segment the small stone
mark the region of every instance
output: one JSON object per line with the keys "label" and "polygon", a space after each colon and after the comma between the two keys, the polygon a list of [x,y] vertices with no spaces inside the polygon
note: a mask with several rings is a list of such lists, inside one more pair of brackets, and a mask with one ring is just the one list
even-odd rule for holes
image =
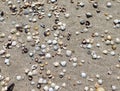
{"label": "small stone", "polygon": [[83,25],[85,24],[85,20],[81,19],[83,20],[80,20],[80,24]]}
{"label": "small stone", "polygon": [[52,43],[54,45],[58,44],[57,43],[57,40],[53,40]]}
{"label": "small stone", "polygon": [[90,12],[87,12],[86,15],[87,18],[89,18],[93,16]]}
{"label": "small stone", "polygon": [[42,44],[41,47],[41,49],[45,49],[46,47],[46,45]]}
{"label": "small stone", "polygon": [[87,76],[87,74],[83,72],[82,71],[81,76],[82,78],[86,78]]}
{"label": "small stone", "polygon": [[4,53],[7,51],[3,50],[0,50],[0,55],[6,54]]}
{"label": "small stone", "polygon": [[49,75],[51,74],[51,71],[49,70],[47,70],[46,74]]}
{"label": "small stone", "polygon": [[0,36],[0,38],[4,38],[5,37],[5,33],[1,33]]}
{"label": "small stone", "polygon": [[82,7],[84,7],[86,5],[82,2],[81,2],[78,4]]}
{"label": "small stone", "polygon": [[38,19],[34,18],[32,20],[33,24],[35,22],[37,22],[37,20]]}
{"label": "small stone", "polygon": [[27,36],[27,41],[30,42],[33,40],[32,37],[33,36]]}
{"label": "small stone", "polygon": [[106,40],[105,43],[106,45],[110,45],[111,43],[111,41],[110,40]]}
{"label": "small stone", "polygon": [[67,13],[65,13],[65,18],[69,18],[71,16]]}
{"label": "small stone", "polygon": [[103,84],[103,80],[101,79],[99,79],[98,82],[99,85],[102,85]]}
{"label": "small stone", "polygon": [[103,54],[107,55],[108,53],[108,51],[107,50],[103,50]]}
{"label": "small stone", "polygon": [[24,12],[24,15],[28,15],[30,13],[29,10],[25,9],[27,10],[24,10],[23,14]]}
{"label": "small stone", "polygon": [[93,5],[94,8],[98,8],[98,2],[94,2]]}
{"label": "small stone", "polygon": [[60,66],[59,65],[59,62],[55,62],[52,64],[56,67]]}
{"label": "small stone", "polygon": [[74,63],[72,64],[74,68],[75,67],[77,66],[77,63]]}
{"label": "small stone", "polygon": [[100,77],[100,75],[98,74],[96,74],[96,78],[99,79]]}
{"label": "small stone", "polygon": [[33,75],[31,71],[29,71],[28,74],[28,76],[32,76]]}
{"label": "small stone", "polygon": [[112,38],[109,34],[107,37],[107,40],[112,40]]}
{"label": "small stone", "polygon": [[69,57],[72,55],[72,51],[68,50],[66,50],[66,56]]}
{"label": "small stone", "polygon": [[55,46],[53,46],[54,51],[57,51],[59,49],[57,45]]}
{"label": "small stone", "polygon": [[107,2],[107,5],[106,5],[109,9],[112,5],[112,3],[111,2]]}
{"label": "small stone", "polygon": [[118,38],[115,39],[116,44],[120,44],[120,39]]}
{"label": "small stone", "polygon": [[118,18],[117,20],[116,18],[113,22],[114,24],[118,24],[119,22]]}
{"label": "small stone", "polygon": [[19,82],[22,78],[21,76],[16,76],[16,78]]}
{"label": "small stone", "polygon": [[32,85],[35,85],[35,82],[33,81],[32,80],[30,84]]}
{"label": "small stone", "polygon": [[95,45],[98,47],[100,47],[100,44],[98,43]]}
{"label": "small stone", "polygon": [[77,81],[77,84],[80,85],[83,83],[81,81]]}
{"label": "small stone", "polygon": [[38,73],[38,71],[37,70],[33,70],[32,72],[32,76],[36,76]]}
{"label": "small stone", "polygon": [[5,80],[7,82],[11,81],[10,80],[10,77],[6,77]]}
{"label": "small stone", "polygon": [[44,86],[43,89],[46,91],[50,90],[49,89],[49,87],[48,86]]}
{"label": "small stone", "polygon": [[89,49],[93,48],[92,47],[91,43],[90,45],[89,43],[86,47]]}
{"label": "small stone", "polygon": [[115,50],[116,50],[117,46],[116,45],[112,45],[112,49]]}
{"label": "small stone", "polygon": [[52,40],[48,40],[47,43],[47,44],[51,45],[49,44],[52,44]]}
{"label": "small stone", "polygon": [[38,83],[43,83],[44,78],[43,80],[43,78],[39,78]]}
{"label": "small stone", "polygon": [[4,62],[5,62],[5,64],[9,66],[10,64],[10,60],[6,58]]}
{"label": "small stone", "polygon": [[92,57],[93,59],[97,59],[97,55],[95,54],[93,54]]}
{"label": "small stone", "polygon": [[48,14],[49,19],[52,15],[51,13],[48,13]]}
{"label": "small stone", "polygon": [[65,67],[67,63],[66,61],[61,61],[60,63],[62,67]]}
{"label": "small stone", "polygon": [[62,83],[62,87],[66,87],[66,83]]}
{"label": "small stone", "polygon": [[0,75],[0,80],[1,82],[4,78],[4,76]]}
{"label": "small stone", "polygon": [[115,52],[113,51],[112,51],[109,53],[113,56],[115,56]]}
{"label": "small stone", "polygon": [[50,59],[52,57],[50,53],[46,53],[45,57],[48,59]]}
{"label": "small stone", "polygon": [[60,78],[63,78],[65,74],[66,73],[61,72],[59,75]]}
{"label": "small stone", "polygon": [[0,17],[0,22],[3,22],[5,20],[4,17]]}
{"label": "small stone", "polygon": [[31,51],[29,54],[30,57],[33,57],[34,55]]}
{"label": "small stone", "polygon": [[14,40],[12,43],[12,46],[16,46],[17,44],[16,40],[15,42]]}
{"label": "small stone", "polygon": [[112,87],[112,91],[115,91],[117,89],[115,85],[110,86]]}
{"label": "small stone", "polygon": [[41,87],[41,83],[37,83],[37,88],[40,89]]}
{"label": "small stone", "polygon": [[52,88],[48,88],[50,89],[47,91],[56,91]]}
{"label": "small stone", "polygon": [[89,89],[89,87],[85,86],[84,89],[84,91],[88,91]]}
{"label": "small stone", "polygon": [[58,91],[60,87],[60,86],[57,85],[54,87],[55,91]]}

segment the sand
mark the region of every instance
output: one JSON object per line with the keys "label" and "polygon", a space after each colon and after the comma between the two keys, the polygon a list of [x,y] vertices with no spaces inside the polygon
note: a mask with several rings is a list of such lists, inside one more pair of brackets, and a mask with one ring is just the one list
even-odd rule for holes
{"label": "sand", "polygon": [[[87,54],[88,49],[81,48],[80,45],[82,40],[86,38],[91,38],[91,34],[95,32],[97,32],[100,34],[104,34],[105,29],[106,30],[110,31],[109,32],[108,34],[112,36],[113,39],[117,38],[116,37],[120,38],[120,29],[114,29],[113,26],[114,26],[113,21],[115,19],[120,19],[120,3],[117,2],[117,0],[98,0],[100,13],[96,13],[96,9],[93,8],[91,3],[88,2],[88,0],[72,0],[75,2],[71,4],[69,0],[57,0],[58,6],[63,6],[66,8],[66,12],[70,14],[70,16],[68,19],[64,18],[64,14],[60,13],[60,21],[67,24],[66,25],[66,29],[63,33],[65,36],[68,32],[72,34],[72,35],[69,42],[64,37],[63,42],[68,45],[66,48],[74,50],[73,56],[77,56],[79,63],[81,59],[82,60],[85,60],[85,64],[82,66],[73,67],[71,62],[68,61],[69,59],[70,58],[65,56],[61,57],[57,56],[48,60],[44,60],[48,62],[48,64],[45,68],[45,70],[50,69],[55,77],[52,81],[58,85],[61,86],[61,84],[65,82],[67,84],[65,88],[62,88],[58,91],[84,91],[84,86],[93,87],[94,89],[94,86],[97,81],[95,75],[100,73],[100,77],[103,81],[102,87],[103,87],[108,91],[112,91],[111,89],[111,85],[115,85],[118,89],[115,91],[120,91],[120,80],[116,80],[117,76],[120,76],[120,69],[115,67],[116,64],[120,64],[117,60],[120,54],[120,45],[117,45],[117,50],[115,50],[116,55],[114,56],[109,55],[111,54],[105,55],[101,52],[106,49],[110,49],[111,51],[111,46],[107,46],[103,43],[99,37],[95,38],[95,42],[93,46],[90,50],[93,50],[102,57],[101,59],[97,60],[92,59],[90,55]],[[34,64],[36,64],[36,62],[32,61],[28,54],[22,54],[21,49],[15,47],[11,49],[7,49],[7,52],[11,54],[10,61],[11,61],[11,65],[10,66],[6,66],[4,62],[4,58],[0,57],[0,68],[1,70],[0,74],[6,77],[10,77],[11,80],[10,80],[9,84],[13,82],[15,83],[15,86],[13,91],[31,91],[32,88],[37,89],[34,91],[41,91],[43,90],[38,90],[35,85],[30,85],[30,82],[27,77],[24,73],[24,69],[26,68],[30,69],[30,67]],[[16,21],[16,23],[23,23],[30,24],[32,28],[31,31],[35,31],[33,30],[32,30],[34,26],[39,25],[42,23],[46,25],[46,28],[51,28],[54,22],[55,17],[49,18],[47,16],[48,11],[49,13],[49,8],[54,4],[47,4],[46,1],[44,6],[45,10],[45,13],[46,17],[42,18],[44,19],[39,20],[35,23],[30,23],[26,17],[27,16],[21,15],[23,16],[15,15],[16,16],[11,15],[11,14],[6,2],[5,3],[1,1],[0,2],[0,10],[2,10],[6,12],[4,16],[5,20],[4,23],[0,21],[0,32],[1,32],[5,33],[6,37],[2,39],[4,40],[4,41],[0,43],[0,49],[2,49],[3,44],[7,42],[7,36],[10,35],[10,29],[14,27],[11,23],[12,21]],[[80,34],[76,36],[75,32],[81,30],[85,28],[85,26],[80,25],[79,21],[82,19],[85,19],[90,21],[93,27],[88,29],[90,30],[86,33],[80,33]],[[55,68],[52,63],[56,61],[60,62],[61,60],[66,60],[68,63],[66,68],[61,67]],[[86,72],[89,77],[94,79],[94,81],[92,82],[87,80],[80,77],[80,72]],[[40,43],[44,43],[44,39],[43,32],[46,29],[39,27],[40,36]],[[78,10],[75,9],[77,1],[81,1],[85,3],[85,7],[81,8],[80,6]],[[60,79],[59,77],[59,73],[62,69],[66,69],[67,71],[64,78]],[[93,17],[88,19],[84,16],[86,12],[91,12],[93,15]],[[105,13],[111,14],[114,17],[108,21],[106,19]],[[24,80],[17,81],[16,78],[17,74],[18,75],[24,76]],[[109,1],[113,4],[111,8],[107,8],[105,4]],[[30,45],[30,43],[26,42],[27,47],[31,52],[33,49]],[[76,80],[80,80],[83,84],[74,86],[73,84],[76,84]],[[42,76],[43,75],[38,75],[34,77],[33,81],[37,82],[38,78]],[[98,42],[102,45],[99,49],[94,45]],[[26,35],[23,33],[21,38],[26,41]],[[108,71],[112,71],[112,75],[108,75]],[[71,80],[67,80],[67,76],[71,76]],[[10,0],[13,1],[15,5],[17,5],[16,0]],[[81,17],[79,18],[76,16],[80,15]],[[53,38],[52,34],[49,38]],[[54,32],[55,31],[50,32],[53,34]],[[45,71],[42,73],[45,74]],[[65,51],[63,51],[64,55]],[[1,86],[0,84],[0,88],[1,90]]]}

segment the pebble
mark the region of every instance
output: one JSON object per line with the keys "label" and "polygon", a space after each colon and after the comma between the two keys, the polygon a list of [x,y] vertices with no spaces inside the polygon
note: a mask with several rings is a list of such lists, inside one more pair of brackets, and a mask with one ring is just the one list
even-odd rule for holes
{"label": "pebble", "polygon": [[66,83],[62,83],[62,87],[66,87]]}
{"label": "pebble", "polygon": [[49,89],[49,87],[48,86],[44,86],[43,89],[46,91],[50,90]]}
{"label": "pebble", "polygon": [[53,40],[52,43],[54,45],[56,45],[58,43],[57,40]]}
{"label": "pebble", "polygon": [[100,44],[98,43],[95,45],[98,47],[100,47]]}
{"label": "pebble", "polygon": [[101,79],[99,79],[98,82],[99,85],[102,85],[103,84],[103,80]]}
{"label": "pebble", "polygon": [[38,19],[34,18],[32,20],[33,23],[37,22],[37,20]]}
{"label": "pebble", "polygon": [[107,5],[106,5],[109,9],[112,5],[112,3],[111,2],[107,2]]}
{"label": "pebble", "polygon": [[56,85],[54,88],[55,91],[58,91],[60,87],[61,86]]}
{"label": "pebble", "polygon": [[116,38],[115,41],[117,44],[120,44],[120,39],[118,38]]}
{"label": "pebble", "polygon": [[87,12],[86,15],[87,18],[89,18],[93,16],[90,12]]}
{"label": "pebble", "polygon": [[66,50],[66,56],[68,57],[72,56],[72,51],[68,50]]}
{"label": "pebble", "polygon": [[82,8],[83,6],[84,8],[85,4],[84,2],[80,2],[79,4]]}
{"label": "pebble", "polygon": [[5,64],[9,66],[10,64],[10,60],[9,59],[5,59],[4,63],[5,61]]}
{"label": "pebble", "polygon": [[88,85],[87,87],[86,85],[84,88],[84,91],[88,91],[89,89]]}
{"label": "pebble", "polygon": [[59,65],[59,62],[55,62],[52,64],[56,67],[60,66]]}
{"label": "pebble", "polygon": [[50,59],[52,57],[50,53],[46,53],[45,58]]}
{"label": "pebble", "polygon": [[53,16],[52,15],[51,13],[48,13],[48,16],[49,18]]}
{"label": "pebble", "polygon": [[7,51],[3,50],[0,50],[0,55],[6,54],[4,53]]}
{"label": "pebble", "polygon": [[32,85],[35,85],[35,82],[33,81],[32,80],[30,84]]}
{"label": "pebble", "polygon": [[56,91],[52,88],[48,88],[50,89],[47,91]]}
{"label": "pebble", "polygon": [[115,56],[115,52],[113,51],[112,51],[109,53],[113,56]]}
{"label": "pebble", "polygon": [[55,46],[53,46],[54,51],[57,51],[59,49],[57,45]]}
{"label": "pebble", "polygon": [[87,76],[87,74],[83,72],[82,71],[81,76],[82,78],[86,78]]}
{"label": "pebble", "polygon": [[17,44],[16,40],[15,42],[14,40],[12,43],[12,46],[16,46]]}
{"label": "pebble", "polygon": [[47,42],[49,45],[52,44],[52,40],[48,40]]}
{"label": "pebble", "polygon": [[78,85],[81,85],[82,83],[80,80],[78,81],[76,81]]}
{"label": "pebble", "polygon": [[110,86],[112,87],[112,91],[116,91],[116,89],[117,89],[115,85]]}
{"label": "pebble", "polygon": [[107,55],[108,53],[108,51],[107,50],[103,50],[103,54]]}
{"label": "pebble", "polygon": [[19,82],[22,78],[21,76],[16,76],[16,78]]}
{"label": "pebble", "polygon": [[60,64],[63,68],[64,67],[67,65],[67,62],[65,61],[61,61]]}
{"label": "pebble", "polygon": [[93,48],[92,47],[91,43],[90,45],[89,43],[86,47],[89,49]]}
{"label": "pebble", "polygon": [[66,13],[65,14],[65,18],[69,18],[70,16],[70,14]]}
{"label": "pebble", "polygon": [[71,64],[74,66],[72,67],[76,67],[78,64],[76,63]]}
{"label": "pebble", "polygon": [[41,49],[45,49],[46,47],[46,45],[42,44],[41,47]]}
{"label": "pebble", "polygon": [[33,36],[27,36],[27,41],[30,42],[33,40],[32,37]]}
{"label": "pebble", "polygon": [[98,8],[98,2],[94,2],[93,5],[94,8]]}

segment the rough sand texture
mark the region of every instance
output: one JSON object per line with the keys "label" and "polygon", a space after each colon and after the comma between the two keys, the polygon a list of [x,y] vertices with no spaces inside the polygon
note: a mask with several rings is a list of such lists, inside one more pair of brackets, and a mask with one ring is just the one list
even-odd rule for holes
{"label": "rough sand texture", "polygon": [[[55,77],[52,81],[53,82],[60,86],[61,86],[61,84],[65,82],[67,84],[65,88],[62,88],[58,91],[84,91],[84,87],[87,86],[95,88],[94,87],[94,86],[97,81],[95,75],[100,73],[101,77],[99,78],[103,79],[103,83],[102,85],[106,90],[107,91],[112,91],[111,89],[111,85],[115,85],[118,89],[115,91],[120,91],[120,81],[116,80],[117,76],[120,76],[120,69],[115,67],[116,64],[120,64],[117,60],[120,54],[120,45],[115,45],[117,46],[117,50],[115,50],[116,55],[114,56],[109,55],[111,54],[105,55],[101,52],[105,49],[109,49],[112,50],[110,46],[106,46],[104,42],[102,42],[100,37],[98,37],[94,38],[95,41],[92,48],[89,50],[93,50],[103,58],[96,60],[92,59],[90,55],[87,54],[88,49],[81,48],[80,45],[82,40],[88,38],[92,38],[90,34],[97,32],[100,34],[104,34],[106,36],[104,33],[105,30],[108,30],[110,32],[106,35],[111,35],[114,40],[116,37],[120,38],[120,28],[116,29],[113,28],[114,25],[113,22],[114,19],[120,19],[120,3],[117,2],[117,0],[112,1],[112,0],[97,0],[99,3],[99,10],[101,10],[101,13],[96,14],[96,9],[92,8],[92,3],[89,3],[88,0],[73,0],[75,2],[71,5],[70,0],[57,0],[58,6],[63,6],[66,8],[66,12],[70,14],[70,16],[67,20],[64,16],[64,13],[60,13],[60,18],[59,18],[61,22],[66,23],[66,29],[62,34],[66,36],[68,32],[72,34],[70,41],[67,41],[66,38],[62,39],[64,43],[68,45],[67,48],[75,51],[72,56],[76,56],[78,58],[78,62],[80,62],[80,60],[85,60],[85,64],[82,66],[73,67],[71,62],[68,61],[70,57],[62,56],[64,57],[56,56],[53,58],[44,60],[48,62],[48,64],[45,68],[45,70],[49,69]],[[12,65],[8,66],[7,67],[5,63],[4,65],[4,58],[0,58],[0,66],[1,70],[0,74],[1,74],[6,77],[9,76],[11,80],[10,80],[9,84],[13,82],[15,83],[15,87],[13,91],[31,91],[32,88],[37,89],[34,91],[41,91],[43,90],[38,90],[35,85],[30,85],[30,82],[27,77],[24,73],[24,69],[26,68],[30,69],[30,67],[34,64],[36,64],[36,62],[32,61],[28,54],[22,54],[21,49],[22,48],[19,48],[15,47],[11,49],[7,49],[7,52],[11,54],[10,60]],[[12,21],[16,21],[16,23],[19,23],[30,24],[32,28],[31,27],[31,32],[34,32],[33,27],[37,25],[39,26],[42,23],[46,25],[46,28],[44,29],[40,27],[39,28],[40,36],[39,34],[40,40],[40,44],[45,43],[43,33],[45,29],[48,28],[52,29],[51,28],[51,27],[54,23],[54,21],[55,17],[48,18],[47,15],[49,11],[49,8],[54,4],[47,4],[46,1],[44,6],[45,10],[45,16],[43,19],[39,20],[38,19],[36,23],[30,23],[26,17],[25,15],[20,16],[18,15],[11,15],[11,12],[8,7],[6,1],[5,3],[0,0],[0,10],[6,12],[4,16],[5,20],[4,22],[0,22],[0,34],[2,31],[6,35],[3,39],[4,41],[0,43],[0,49],[2,49],[3,44],[7,42],[7,36],[10,35],[10,29],[14,28],[14,25],[11,24]],[[90,30],[86,33],[80,33],[80,34],[76,36],[75,32],[81,30],[85,28],[85,26],[80,25],[79,21],[81,20],[79,19],[85,19],[90,21],[93,27],[88,29]],[[67,66],[64,68],[60,66],[60,67],[56,68],[53,66],[53,62],[58,61],[59,63],[62,59],[63,60],[67,61]],[[21,33],[22,38],[21,36],[20,38],[24,40],[26,44],[26,46],[31,52],[34,48],[35,47],[31,47],[29,42],[26,42],[26,35],[25,33]],[[86,72],[88,76],[94,79],[94,81],[92,82],[80,77],[80,72]],[[78,11],[77,9],[76,11],[76,2],[81,1],[85,3],[85,7],[83,8],[79,7]],[[61,69],[66,69],[67,71],[64,78],[60,79],[58,74],[63,70]],[[94,15],[93,16],[92,18],[87,19],[85,15],[86,12],[90,12]],[[108,21],[106,20],[106,16],[103,14],[106,13],[110,14],[114,17]],[[18,81],[16,79],[16,75],[20,75],[25,77],[24,80]],[[105,4],[109,1],[113,4],[111,8],[107,8]],[[78,80],[79,80],[83,83],[80,85],[73,86],[74,82],[76,84],[77,79]],[[38,75],[34,77],[33,81],[37,82],[38,78],[42,76],[43,75]],[[98,41],[101,45],[102,46],[98,49],[95,45]],[[51,31],[51,35],[45,39],[49,38],[52,39],[54,31]],[[112,71],[112,75],[108,75],[107,73],[108,71]],[[71,76],[71,80],[67,80],[67,76]],[[18,5],[15,0],[10,0],[13,1],[15,5]],[[62,52],[64,56],[65,55],[65,51],[63,50]],[[56,53],[51,51],[52,55]],[[79,18],[76,16],[80,15],[81,17]],[[42,73],[45,74],[46,70]],[[0,88],[1,90],[1,85]]]}

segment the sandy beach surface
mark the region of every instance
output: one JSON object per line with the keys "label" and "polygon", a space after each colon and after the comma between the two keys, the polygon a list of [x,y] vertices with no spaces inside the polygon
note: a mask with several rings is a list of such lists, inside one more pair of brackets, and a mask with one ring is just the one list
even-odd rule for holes
{"label": "sandy beach surface", "polygon": [[[0,91],[44,91],[44,86],[49,87],[49,90],[45,91],[120,91],[120,1],[118,0],[73,0],[73,2],[70,0],[54,0],[50,0],[48,4],[46,0],[17,0],[0,0],[0,81],[1,83],[0,87]],[[40,83],[40,88],[37,88],[39,78],[45,78],[43,79],[48,82],[45,83]],[[35,69],[35,75],[30,76],[26,73],[25,75],[25,69],[32,73]],[[15,85],[13,90],[3,90],[9,87],[13,82]],[[47,44],[47,40],[55,40],[58,42],[55,44]],[[98,8],[94,8],[93,5],[96,1],[98,5]],[[39,8],[39,9],[36,15],[33,15],[36,13],[34,7]],[[67,62],[65,66],[61,65],[61,61]],[[45,56],[40,56],[41,51],[45,52]],[[11,43],[14,41],[15,45],[8,45],[8,42]],[[54,62],[58,63],[58,67],[53,66]],[[33,69],[32,68],[33,65],[37,65],[37,68]],[[104,88],[104,90],[96,90],[100,87]],[[55,24],[55,19],[59,19],[58,23]],[[53,6],[57,7],[56,9],[50,10]],[[40,48],[43,43],[46,48]],[[67,56],[66,51],[72,52]],[[48,70],[52,72],[47,75],[46,73]],[[14,5],[15,5],[17,11],[13,12],[14,10]],[[44,17],[38,20],[38,16],[42,16]],[[34,53],[34,56],[30,57],[29,54]],[[35,62],[35,58],[38,58],[39,62]],[[55,83],[55,86],[51,87],[51,83]],[[117,23],[113,23],[116,18],[118,21]],[[44,35],[45,31],[49,34],[46,36]],[[83,19],[83,25],[79,23]],[[87,20],[91,24],[85,24]],[[10,62],[4,62],[7,58]],[[24,48],[27,48],[28,51],[25,52]],[[53,89],[58,86],[60,89]],[[56,52],[53,47],[57,47]],[[60,79],[60,73],[62,74],[64,73]],[[13,29],[14,33],[12,35],[11,32]],[[6,52],[2,54],[1,50]],[[34,79],[29,80],[31,76]],[[25,4],[27,8],[23,8]],[[4,13],[3,15],[1,14],[2,10]],[[54,24],[56,29],[53,29]],[[20,7],[22,7],[21,12],[20,11]],[[29,13],[25,15],[26,11]],[[88,18],[86,17],[88,12],[90,15],[88,13]],[[13,7],[11,10],[10,11],[10,7]],[[48,13],[52,16],[49,17]],[[28,24],[27,28],[24,27]],[[35,4],[32,6],[33,2]],[[58,31],[60,33],[57,35]],[[59,44],[62,42],[64,44]],[[47,52],[49,54],[46,56]],[[65,27],[65,29],[61,29]],[[5,82],[6,84],[2,83]],[[27,31],[27,33],[24,32]]]}

